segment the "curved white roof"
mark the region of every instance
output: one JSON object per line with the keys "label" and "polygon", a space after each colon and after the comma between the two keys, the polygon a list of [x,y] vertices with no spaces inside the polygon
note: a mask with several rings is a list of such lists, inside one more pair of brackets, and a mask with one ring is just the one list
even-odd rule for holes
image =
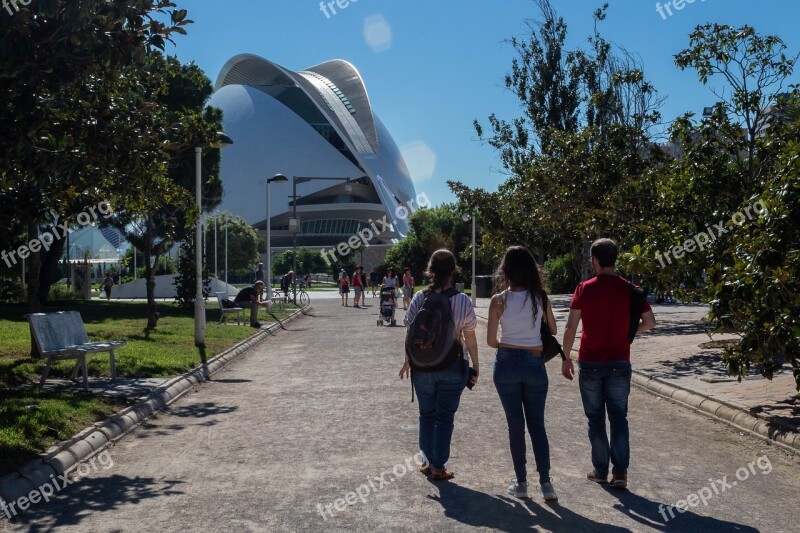
{"label": "curved white roof", "polygon": [[[277,173],[289,176],[341,176],[355,179],[366,175],[380,204],[363,205],[364,199],[353,206],[365,222],[388,214],[399,237],[408,231],[407,220],[397,220],[393,214],[398,205],[412,204],[416,194],[405,163],[395,143],[372,109],[366,87],[356,68],[345,60],[331,60],[298,72],[294,72],[258,56],[242,53],[230,59],[223,67],[216,82],[215,91],[209,105],[223,109],[225,132],[236,142],[223,152],[222,175],[225,191],[222,208],[242,215],[251,223],[264,220],[263,201],[254,201],[252,187],[263,187],[265,177]],[[332,187],[331,182],[312,181],[298,186],[298,194],[307,195]],[[285,196],[270,200],[274,224],[275,216],[288,210]],[[338,206],[329,206],[333,212]]]}

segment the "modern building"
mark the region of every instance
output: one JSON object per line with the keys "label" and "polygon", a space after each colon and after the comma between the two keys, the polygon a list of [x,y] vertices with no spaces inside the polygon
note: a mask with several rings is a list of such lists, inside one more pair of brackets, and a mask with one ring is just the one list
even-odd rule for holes
{"label": "modern building", "polygon": [[289,183],[274,183],[269,186],[272,241],[274,247],[291,246],[293,235],[290,231],[292,178],[338,178],[334,180],[298,180],[296,206],[301,231],[297,236],[298,246],[316,247],[337,245],[368,226],[382,230],[369,243],[376,245],[391,243],[408,232],[408,220],[400,206],[415,210],[416,193],[403,157],[386,128],[374,112],[363,80],[354,66],[344,60],[332,60],[296,73],[256,55],[244,54],[231,58],[221,70],[209,105],[223,109],[225,132],[235,143],[223,152],[221,173],[224,189],[223,201],[219,208],[241,216],[258,229],[266,229],[266,179],[280,173],[289,178]]}

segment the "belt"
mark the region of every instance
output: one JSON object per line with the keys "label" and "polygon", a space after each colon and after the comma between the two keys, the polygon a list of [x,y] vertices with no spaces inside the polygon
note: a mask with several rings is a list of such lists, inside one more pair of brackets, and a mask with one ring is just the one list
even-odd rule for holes
{"label": "belt", "polygon": [[498,348],[505,348],[515,350],[519,350],[529,352],[535,357],[541,357],[543,349],[542,348],[536,349],[517,347],[506,345],[500,344]]}

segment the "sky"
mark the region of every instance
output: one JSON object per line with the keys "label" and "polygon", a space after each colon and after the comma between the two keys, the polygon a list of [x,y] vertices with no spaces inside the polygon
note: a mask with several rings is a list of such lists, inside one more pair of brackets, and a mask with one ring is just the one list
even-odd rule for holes
{"label": "sky", "polygon": [[[472,124],[476,118],[486,127],[490,113],[507,120],[520,116],[519,103],[502,83],[515,53],[506,40],[528,35],[525,21],[539,17],[534,0],[343,0],[326,2],[324,11],[319,0],[176,0],[194,22],[167,52],[185,62],[195,61],[214,83],[225,61],[240,53],[253,53],[296,71],[336,58],[350,61],[362,74],[375,114],[379,116],[404,154],[418,194],[424,192],[434,205],[456,200],[445,181],[458,180],[469,186],[494,190],[507,178],[494,149],[478,139]],[[778,35],[786,42],[790,55],[800,54],[800,2],[796,0],[684,0],[661,1],[661,15],[652,0],[609,0],[608,18],[599,25],[604,38],[640,56],[647,77],[666,101],[661,111],[666,121],[690,111],[699,114],[716,100],[709,87],[701,84],[692,70],[680,71],[674,64],[674,55],[689,45],[689,33],[699,24],[714,22],[736,26],[751,25],[762,35]],[[593,11],[602,5],[601,0],[552,0],[552,5],[568,24],[568,48],[582,47],[593,30]],[[791,81],[800,83],[800,70]]]}

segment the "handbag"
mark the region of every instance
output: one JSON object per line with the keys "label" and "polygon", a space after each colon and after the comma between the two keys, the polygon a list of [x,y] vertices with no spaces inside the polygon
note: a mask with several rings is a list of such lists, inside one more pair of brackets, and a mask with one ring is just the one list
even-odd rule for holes
{"label": "handbag", "polygon": [[542,298],[543,314],[541,324],[541,336],[543,348],[542,355],[543,360],[546,364],[557,355],[560,355],[563,360],[567,360],[560,343],[550,331],[549,326],[546,319],[547,315],[547,306],[548,302],[546,293],[542,292]]}

